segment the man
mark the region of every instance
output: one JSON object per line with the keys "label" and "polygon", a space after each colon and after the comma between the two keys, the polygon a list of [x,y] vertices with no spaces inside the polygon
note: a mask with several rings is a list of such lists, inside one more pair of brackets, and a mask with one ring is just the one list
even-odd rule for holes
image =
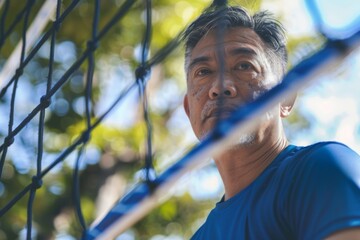
{"label": "man", "polygon": [[[192,239],[314,239],[360,239],[360,157],[346,146],[335,142],[324,142],[305,147],[290,145],[284,133],[281,119],[289,116],[295,99],[286,99],[258,119],[256,129],[239,136],[238,141],[224,152],[213,157],[224,184],[225,193],[223,198],[210,213],[206,221],[195,234]],[[185,66],[187,78],[187,93],[184,99],[184,107],[196,136],[201,140],[213,129],[219,118],[227,117],[234,109],[253,100],[280,82],[285,72],[287,61],[284,29],[268,12],[261,12],[251,16],[241,7],[223,7],[204,13],[190,25],[185,34],[186,46]]]}

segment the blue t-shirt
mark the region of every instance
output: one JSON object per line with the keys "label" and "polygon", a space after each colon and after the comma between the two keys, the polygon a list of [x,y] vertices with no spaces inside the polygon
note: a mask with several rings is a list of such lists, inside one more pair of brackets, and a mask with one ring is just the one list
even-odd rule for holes
{"label": "blue t-shirt", "polygon": [[302,240],[313,240],[322,239],[334,232],[346,228],[360,226],[360,156],[344,145],[336,142],[324,142],[305,147],[289,146],[280,153],[277,157],[262,173],[259,177],[246,188],[230,199],[217,203],[215,208],[211,211],[206,221],[191,239],[194,240],[201,239],[222,240],[232,239],[239,240],[264,240],[268,239],[281,240],[297,239]]}

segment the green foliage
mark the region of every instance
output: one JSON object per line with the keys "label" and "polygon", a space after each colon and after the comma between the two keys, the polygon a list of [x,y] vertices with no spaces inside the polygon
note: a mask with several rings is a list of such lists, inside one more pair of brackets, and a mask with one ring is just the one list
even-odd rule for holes
{"label": "green foliage", "polygon": [[149,239],[155,234],[167,236],[170,235],[176,235],[181,237],[184,239],[189,239],[199,225],[194,220],[200,218],[202,222],[206,216],[208,211],[214,206],[214,201],[194,201],[189,194],[185,194],[179,197],[173,197],[167,201],[158,208],[153,211],[145,218],[135,225],[135,231],[136,239],[142,240]]}

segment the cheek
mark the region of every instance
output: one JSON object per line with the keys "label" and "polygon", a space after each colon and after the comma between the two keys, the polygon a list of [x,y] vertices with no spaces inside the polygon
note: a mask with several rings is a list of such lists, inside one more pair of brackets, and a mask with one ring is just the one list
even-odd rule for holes
{"label": "cheek", "polygon": [[250,102],[254,100],[258,97],[263,93],[261,86],[257,81],[247,81],[249,82],[244,82],[237,84],[237,90],[239,94],[243,101],[248,102]]}
{"label": "cheek", "polygon": [[192,98],[197,99],[195,100],[200,101],[205,94],[207,94],[207,92],[205,86],[194,86],[190,89],[192,89],[189,94],[190,94]]}
{"label": "cheek", "polygon": [[192,95],[191,92],[188,92],[189,114],[188,116],[190,121],[193,124],[191,125],[197,124],[198,118],[199,120],[200,112],[202,107],[201,106],[201,102]]}
{"label": "cheek", "polygon": [[254,78],[249,85],[249,87],[251,94],[251,100],[255,100],[256,99],[263,94],[268,91],[275,86],[275,82],[276,82],[274,79],[266,78],[260,75],[258,75],[257,78]]}
{"label": "cheek", "polygon": [[200,139],[202,134],[201,135],[202,130],[201,129],[199,108],[196,108],[196,105],[194,109],[193,107],[191,112],[190,110],[189,119],[189,120],[191,124],[193,130],[197,138]]}

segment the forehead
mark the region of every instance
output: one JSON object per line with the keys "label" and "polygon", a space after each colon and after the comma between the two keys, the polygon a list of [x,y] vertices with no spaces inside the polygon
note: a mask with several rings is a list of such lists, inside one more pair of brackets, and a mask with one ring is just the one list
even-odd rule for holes
{"label": "forehead", "polygon": [[191,58],[197,57],[200,55],[207,55],[216,52],[216,49],[220,47],[225,49],[225,53],[233,48],[241,47],[245,47],[250,49],[254,51],[255,53],[260,54],[264,51],[264,44],[260,37],[255,33],[252,29],[243,27],[235,27],[227,29],[222,37],[217,36],[217,30],[213,30],[203,36],[191,52]]}

